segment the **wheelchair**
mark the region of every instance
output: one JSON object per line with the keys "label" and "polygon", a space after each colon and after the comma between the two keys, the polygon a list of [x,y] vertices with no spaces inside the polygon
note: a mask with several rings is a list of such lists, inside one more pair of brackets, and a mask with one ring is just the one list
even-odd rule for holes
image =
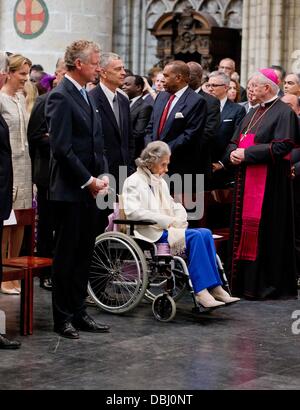
{"label": "wheelchair", "polygon": [[[171,256],[168,244],[156,244],[134,237],[134,227],[138,225],[152,225],[156,223],[150,220],[138,221],[116,219],[112,222],[119,226],[128,226],[127,233],[114,230],[102,234],[96,238],[89,277],[88,292],[98,307],[107,312],[115,314],[124,314],[135,308],[144,298],[152,303],[152,309],[154,316],[158,321],[165,322],[171,321],[176,316],[176,303],[183,295],[187,291],[191,294],[194,305],[193,311],[200,313],[209,312],[212,308],[204,308],[197,303],[190,278],[186,261],[184,256]],[[222,263],[217,254],[217,265],[224,287],[230,294],[228,283]]]}

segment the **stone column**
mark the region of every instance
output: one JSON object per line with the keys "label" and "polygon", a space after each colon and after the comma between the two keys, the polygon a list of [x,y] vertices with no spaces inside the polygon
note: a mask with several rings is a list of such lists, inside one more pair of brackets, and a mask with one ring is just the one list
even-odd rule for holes
{"label": "stone column", "polygon": [[[293,56],[300,47],[300,27],[298,23],[300,16],[300,4],[298,0],[244,0],[243,5],[243,26],[242,49],[242,75],[241,82],[245,85],[249,76],[258,69],[262,67],[267,67],[273,64],[283,66],[287,71],[291,71],[293,67]],[[300,51],[298,50],[298,59],[300,56]]]}
{"label": "stone column", "polygon": [[14,29],[13,18],[14,6],[17,1],[7,0],[0,0],[1,9],[0,24],[0,48],[12,52],[22,53],[31,59],[35,64],[39,63],[42,64],[47,72],[53,73],[57,58],[63,56],[66,46],[75,40],[84,39],[98,42],[103,50],[107,51],[111,49],[112,45],[113,7],[113,0],[44,0],[47,6],[49,13],[49,22],[44,32],[39,36],[30,40],[19,37]]}

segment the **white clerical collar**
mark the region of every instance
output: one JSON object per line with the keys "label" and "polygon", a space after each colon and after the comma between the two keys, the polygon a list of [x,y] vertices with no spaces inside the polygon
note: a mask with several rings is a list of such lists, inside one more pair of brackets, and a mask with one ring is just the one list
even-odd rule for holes
{"label": "white clerical collar", "polygon": [[84,88],[84,87],[75,80],[70,76],[67,74],[66,73],[64,77],[68,79],[78,90],[79,91]]}
{"label": "white clerical collar", "polygon": [[264,108],[265,106],[266,105],[276,100],[277,98],[278,100],[278,96],[277,95],[273,97],[269,100],[268,101],[264,101],[264,102],[259,105]]}
{"label": "white clerical collar", "polygon": [[220,100],[220,111],[222,112],[227,101],[228,100],[227,95],[224,99]]}

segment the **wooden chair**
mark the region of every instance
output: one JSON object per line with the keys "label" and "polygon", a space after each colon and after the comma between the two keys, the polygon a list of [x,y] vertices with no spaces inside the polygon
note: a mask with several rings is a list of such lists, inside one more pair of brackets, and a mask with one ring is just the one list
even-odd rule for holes
{"label": "wooden chair", "polygon": [[21,280],[21,286],[20,309],[20,334],[26,336],[28,329],[28,306],[29,290],[29,286],[28,275],[26,270],[21,268],[3,267],[3,273],[2,282],[10,281],[15,280]]}
{"label": "wooden chair", "polygon": [[52,259],[48,258],[43,258],[34,256],[35,230],[35,209],[15,210],[17,225],[20,226],[24,226],[25,230],[24,235],[24,244],[29,256],[22,256],[4,259],[3,262],[3,266],[13,268],[17,268],[22,269],[26,272],[28,285],[27,296],[27,319],[26,323],[27,325],[26,334],[32,335],[33,331],[33,310],[34,288],[34,283],[33,281],[34,277],[39,276],[42,270],[46,268],[50,268],[52,265]]}

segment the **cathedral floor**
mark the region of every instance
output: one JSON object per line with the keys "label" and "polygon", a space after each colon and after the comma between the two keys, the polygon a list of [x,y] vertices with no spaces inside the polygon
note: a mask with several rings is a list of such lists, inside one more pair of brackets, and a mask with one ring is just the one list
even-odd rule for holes
{"label": "cathedral floor", "polygon": [[[58,337],[52,330],[51,305],[51,292],[39,288],[37,281],[35,285],[34,332],[32,336],[22,337],[18,336],[19,316],[19,297],[0,295],[0,306],[7,314],[7,336],[21,340],[23,345],[19,351],[10,351],[0,350],[0,389],[41,390],[93,389],[102,390],[207,390],[294,389],[300,389],[300,358],[299,353],[300,333],[300,321],[300,307],[299,300],[252,302],[243,300],[237,304],[217,310],[209,315],[198,317],[191,313],[191,301],[188,294],[178,305],[176,318],[173,322],[165,324],[157,322],[152,315],[151,306],[147,301],[125,316],[107,315],[96,308],[89,308],[89,313],[97,320],[111,325],[111,332],[107,334],[91,334],[81,332],[80,339],[74,341]],[[295,319],[291,318],[294,311]]]}

